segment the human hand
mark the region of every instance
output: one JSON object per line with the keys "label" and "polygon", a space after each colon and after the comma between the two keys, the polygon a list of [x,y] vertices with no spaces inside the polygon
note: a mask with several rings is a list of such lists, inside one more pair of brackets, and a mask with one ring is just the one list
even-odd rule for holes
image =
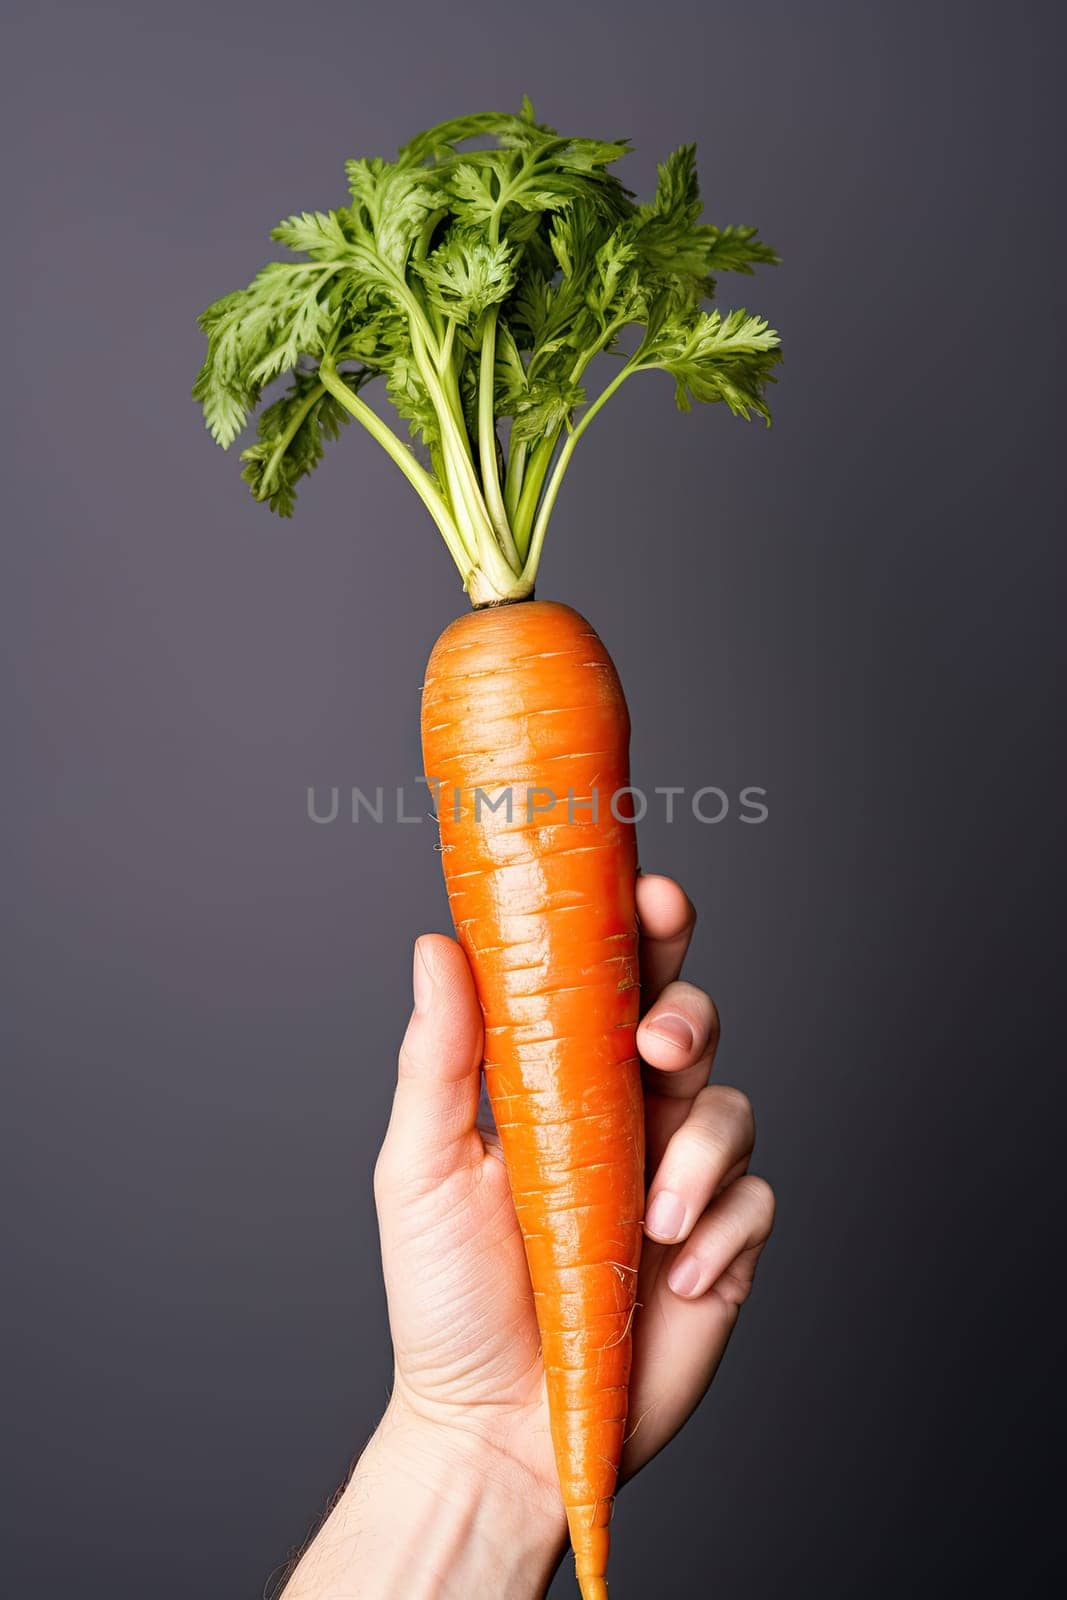
{"label": "human hand", "polygon": [[[362,1600],[403,1592],[414,1599],[489,1592],[522,1600],[543,1593],[567,1540],[550,1435],[538,1330],[521,1237],[497,1138],[481,1102],[482,1020],[467,959],[453,939],[426,934],[415,945],[415,1008],[402,1046],[392,1115],[374,1175],[395,1363],[395,1383],[387,1413],[347,1492],[360,1576],[352,1581]],[[644,1014],[636,1037],[644,1066],[648,1191],[622,1480],[634,1474],[674,1436],[707,1390],[746,1297],[773,1220],[773,1191],[747,1171],[755,1139],[751,1106],[738,1090],[708,1083],[720,1031],[715,1005],[704,992],[678,979],[696,917],[686,896],[671,879],[641,876],[637,887]],[[411,1566],[414,1522],[441,1556],[417,1577]],[[286,1600],[311,1600],[327,1590],[303,1585],[307,1560]],[[336,1571],[352,1574],[341,1551]]]}

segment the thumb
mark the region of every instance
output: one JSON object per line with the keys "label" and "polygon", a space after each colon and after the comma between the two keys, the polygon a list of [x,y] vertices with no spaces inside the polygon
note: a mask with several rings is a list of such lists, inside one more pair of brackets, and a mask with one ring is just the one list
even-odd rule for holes
{"label": "thumb", "polygon": [[413,957],[414,1008],[399,1054],[397,1086],[382,1158],[395,1177],[435,1183],[464,1162],[467,1138],[474,1129],[478,1110],[483,1044],[482,1017],[469,965],[458,943],[446,936],[430,934],[416,940]]}

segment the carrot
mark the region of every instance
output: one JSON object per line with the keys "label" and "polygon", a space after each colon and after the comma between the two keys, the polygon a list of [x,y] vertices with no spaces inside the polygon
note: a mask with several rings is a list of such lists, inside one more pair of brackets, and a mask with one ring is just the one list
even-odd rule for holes
{"label": "carrot", "polygon": [[455,928],[472,964],[485,1021],[485,1075],[527,1254],[541,1340],[555,1455],[583,1596],[605,1595],[609,1526],[624,1435],[643,1202],[643,1104],[635,1042],[639,995],[634,898],[636,866],[634,829],[615,798],[628,784],[628,711],[612,661],[591,625],[565,605],[535,601],[472,612],[447,627],[431,655],[423,693],[422,724],[425,771],[436,785],[445,876]]}
{"label": "carrot", "polygon": [[[614,796],[627,785],[628,715],[613,665],[593,629],[568,607],[532,600],[549,522],[577,446],[608,400],[637,372],[660,371],[673,378],[677,408],[719,401],[737,416],[770,418],[764,394],[780,355],[778,335],[760,315],[707,308],[718,275],[778,259],[751,228],[704,224],[693,146],[684,144],[661,164],[654,199],[640,206],[611,170],[628,142],[557,136],[525,99],[518,114],[480,113],[443,123],[405,144],[394,161],[347,161],[350,202],[328,212],[296,212],[271,233],[295,258],[269,262],[244,289],[222,296],[200,316],[208,353],[193,388],[215,441],[228,448],[244,429],[267,384],[288,372],[288,386],[259,412],[257,438],[242,451],[243,475],[256,499],[289,517],[299,485],[350,421],[359,421],[405,475],[439,530],[476,612],[447,627],[432,655],[422,709],[427,774],[440,780],[443,859],[456,927],[475,971],[486,1022],[486,1073],[522,1228],[540,1325],[553,1438],[580,1582],[587,1600],[604,1596],[609,1523],[625,1424],[642,1202],[642,1108],[634,1039],[637,1011],[633,830]],[[362,395],[379,378],[422,455]],[[586,394],[587,375],[606,352],[620,358],[602,389]],[[501,804],[499,789],[511,790],[512,815]]]}

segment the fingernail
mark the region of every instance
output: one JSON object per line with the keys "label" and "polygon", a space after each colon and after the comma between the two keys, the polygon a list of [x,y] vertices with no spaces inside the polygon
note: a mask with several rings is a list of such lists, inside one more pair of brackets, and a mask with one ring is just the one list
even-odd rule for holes
{"label": "fingernail", "polygon": [[657,1016],[647,1027],[647,1031],[655,1037],[662,1038],[685,1051],[690,1051],[694,1043],[694,1032],[688,1021],[679,1015],[666,1014]]}
{"label": "fingernail", "polygon": [[696,1262],[691,1258],[681,1258],[672,1268],[668,1276],[668,1284],[672,1291],[682,1297],[692,1297],[697,1289],[700,1278],[700,1271]]}
{"label": "fingernail", "polygon": [[429,1008],[433,989],[433,980],[420,948],[421,940],[417,940],[414,947],[412,980],[414,1004],[416,1012],[424,1012]]}
{"label": "fingernail", "polygon": [[680,1197],[669,1191],[661,1191],[653,1199],[646,1215],[645,1224],[646,1231],[660,1240],[669,1241],[676,1239],[680,1233],[685,1219],[685,1206]]}

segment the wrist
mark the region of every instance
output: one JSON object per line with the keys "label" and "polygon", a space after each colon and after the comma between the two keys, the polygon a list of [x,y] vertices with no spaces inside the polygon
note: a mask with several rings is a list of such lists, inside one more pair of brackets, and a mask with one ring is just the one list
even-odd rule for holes
{"label": "wrist", "polygon": [[396,1600],[468,1600],[471,1595],[492,1594],[496,1600],[542,1600],[566,1545],[566,1522],[557,1494],[510,1455],[460,1427],[427,1421],[393,1400],[328,1519],[285,1590],[284,1600]]}

